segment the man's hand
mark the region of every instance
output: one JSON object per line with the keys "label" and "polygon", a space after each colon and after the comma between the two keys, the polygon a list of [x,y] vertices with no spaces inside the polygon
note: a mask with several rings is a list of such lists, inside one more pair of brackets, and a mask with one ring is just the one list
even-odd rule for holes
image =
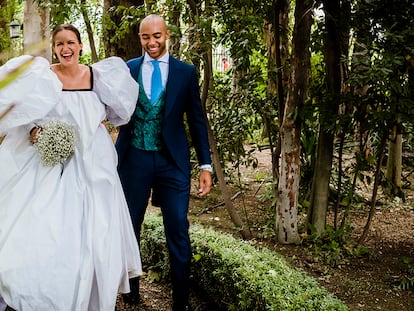
{"label": "man's hand", "polygon": [[207,170],[202,170],[200,171],[199,184],[199,188],[197,194],[198,197],[202,197],[206,195],[210,192],[212,184],[212,181],[211,172]]}

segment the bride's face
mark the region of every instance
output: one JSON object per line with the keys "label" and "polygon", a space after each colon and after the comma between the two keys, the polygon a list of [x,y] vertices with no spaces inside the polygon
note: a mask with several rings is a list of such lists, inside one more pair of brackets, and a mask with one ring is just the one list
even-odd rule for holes
{"label": "bride's face", "polygon": [[63,65],[78,64],[79,60],[80,52],[82,49],[82,43],[80,43],[76,35],[73,31],[64,29],[60,31],[55,35],[54,40],[54,44],[53,49],[55,54],[59,61]]}

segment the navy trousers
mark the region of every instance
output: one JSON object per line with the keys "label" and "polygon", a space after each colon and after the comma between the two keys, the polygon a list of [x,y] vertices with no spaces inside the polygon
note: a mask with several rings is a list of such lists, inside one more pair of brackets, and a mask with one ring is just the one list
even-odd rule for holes
{"label": "navy trousers", "polygon": [[189,224],[187,216],[188,212],[190,188],[190,171],[187,175],[180,170],[163,151],[145,151],[130,146],[123,160],[119,165],[119,174],[130,212],[135,232],[139,243],[141,227],[149,200],[152,193],[152,203],[161,208],[165,233],[169,254],[173,294],[174,304],[187,304],[189,289],[189,282],[191,255],[191,248],[189,236]]}

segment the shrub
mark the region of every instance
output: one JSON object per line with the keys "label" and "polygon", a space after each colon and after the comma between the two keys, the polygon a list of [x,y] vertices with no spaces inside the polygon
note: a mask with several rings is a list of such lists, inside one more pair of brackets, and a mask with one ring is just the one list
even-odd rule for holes
{"label": "shrub", "polygon": [[[291,267],[281,255],[264,248],[259,250],[247,242],[236,239],[228,234],[221,233],[209,228],[205,228],[200,225],[193,225],[190,230],[193,252],[192,275],[198,286],[221,308],[229,310],[339,310],[349,310],[346,306],[309,276],[302,271]],[[164,278],[168,273],[168,255],[166,251],[162,221],[161,217],[149,214],[144,222],[141,243],[141,248],[143,263],[152,267],[157,267],[164,270]]]}

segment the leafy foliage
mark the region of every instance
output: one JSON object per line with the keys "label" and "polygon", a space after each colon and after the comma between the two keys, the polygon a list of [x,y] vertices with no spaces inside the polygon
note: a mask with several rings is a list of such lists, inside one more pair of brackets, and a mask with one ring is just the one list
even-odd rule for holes
{"label": "leafy foliage", "polygon": [[408,257],[405,257],[401,260],[404,266],[406,271],[406,275],[403,275],[398,281],[398,286],[400,289],[407,290],[414,289],[414,264],[412,259]]}
{"label": "leafy foliage", "polygon": [[[192,273],[199,286],[216,302],[218,306],[230,310],[349,310],[345,305],[320,286],[315,280],[299,270],[292,268],[282,256],[265,248],[257,249],[249,243],[237,240],[230,235],[217,232],[195,224],[190,230],[193,250],[194,251],[192,269]],[[152,259],[157,259],[162,262],[161,266],[165,267],[165,240],[161,239],[162,223],[162,218],[151,213],[145,218],[141,247],[143,258],[148,259],[148,251]],[[151,262],[152,266],[156,266],[156,262]]]}
{"label": "leafy foliage", "polygon": [[322,234],[318,235],[311,225],[311,235],[304,235],[303,243],[308,249],[315,262],[321,261],[326,264],[332,267],[337,267],[337,266],[345,263],[348,255],[359,257],[369,255],[369,250],[365,247],[356,243],[351,238],[349,234],[351,230],[350,226],[336,230],[329,226],[326,229]]}
{"label": "leafy foliage", "polygon": [[251,103],[258,100],[254,95],[254,89],[256,86],[254,80],[244,81],[246,88],[236,93],[232,92],[231,77],[229,74],[217,75],[216,78],[215,89],[210,92],[210,102],[209,113],[211,125],[218,142],[218,148],[220,152],[220,157],[224,163],[233,163],[232,168],[237,169],[240,165],[244,164],[248,165],[254,163],[252,157],[253,147],[249,150],[245,150],[246,141],[253,138],[254,132],[260,128],[261,121],[259,117],[252,106],[245,103]]}

